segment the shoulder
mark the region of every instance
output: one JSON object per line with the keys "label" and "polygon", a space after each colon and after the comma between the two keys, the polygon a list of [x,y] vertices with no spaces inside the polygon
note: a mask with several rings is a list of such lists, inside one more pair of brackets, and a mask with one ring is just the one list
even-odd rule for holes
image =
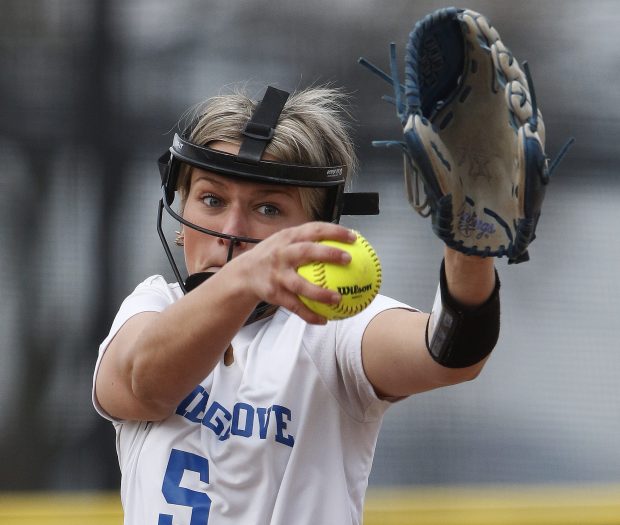
{"label": "shoulder", "polygon": [[418,311],[417,309],[407,304],[397,300],[384,295],[378,294],[372,302],[367,309],[371,312],[380,312],[388,309],[401,308],[414,311]]}
{"label": "shoulder", "polygon": [[177,283],[169,283],[160,275],[153,275],[141,282],[122,302],[113,323],[112,330],[112,334],[125,323],[128,319],[141,312],[158,312],[162,311],[177,300],[183,295],[181,288]]}
{"label": "shoulder", "polygon": [[308,348],[314,344],[322,347],[330,341],[336,345],[342,339],[350,339],[360,341],[366,328],[377,315],[388,310],[402,309],[418,313],[419,310],[392,298],[379,294],[363,311],[351,317],[345,319],[329,321],[326,325],[315,325],[309,324],[285,308],[280,307],[267,324],[270,330],[285,331],[297,331],[303,334],[303,344]]}
{"label": "shoulder", "polygon": [[340,320],[330,321],[325,325],[309,325],[286,310],[284,310],[289,316],[300,321],[305,326],[304,341],[307,345],[312,344],[322,346],[326,344],[330,341],[338,347],[351,344],[354,347],[359,347],[361,340],[366,329],[373,320],[380,314],[388,310],[401,309],[417,312],[418,310],[404,303],[383,295],[377,295],[370,305],[361,312],[351,317]]}
{"label": "shoulder", "polygon": [[158,290],[164,292],[169,293],[175,297],[182,295],[182,291],[180,285],[177,283],[168,283],[166,279],[161,275],[153,275],[148,277],[136,286],[135,291],[146,290]]}
{"label": "shoulder", "polygon": [[129,295],[125,301],[139,299],[146,299],[150,298],[159,300],[170,304],[182,297],[183,293],[178,283],[168,283],[164,277],[160,275],[152,275],[137,285],[133,292]]}
{"label": "shoulder", "polygon": [[377,315],[387,310],[396,309],[402,309],[417,312],[418,310],[409,305],[386,296],[378,294],[368,307],[358,314],[349,318],[337,322],[344,329],[350,329],[356,326],[362,328],[366,327]]}

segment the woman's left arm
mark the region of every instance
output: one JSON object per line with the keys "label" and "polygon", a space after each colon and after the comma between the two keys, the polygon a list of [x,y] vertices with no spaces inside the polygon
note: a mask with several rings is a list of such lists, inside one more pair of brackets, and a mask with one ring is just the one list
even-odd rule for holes
{"label": "woman's left arm", "polygon": [[369,323],[362,340],[362,358],[366,375],[378,394],[383,397],[401,397],[474,379],[480,373],[496,340],[499,327],[499,302],[494,259],[468,256],[446,247],[444,258],[445,279],[443,283],[446,288],[442,293],[443,301],[437,301],[429,324],[429,314],[401,309],[393,309],[382,312]]}

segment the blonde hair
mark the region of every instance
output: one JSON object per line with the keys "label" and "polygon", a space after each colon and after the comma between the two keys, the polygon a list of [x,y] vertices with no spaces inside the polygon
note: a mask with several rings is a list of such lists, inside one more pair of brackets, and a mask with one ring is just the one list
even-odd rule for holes
{"label": "blonde hair", "polygon": [[[347,183],[358,167],[352,139],[349,134],[349,124],[350,114],[347,109],[347,95],[337,88],[327,87],[312,87],[292,93],[288,99],[279,118],[275,133],[264,152],[285,163],[318,166],[347,165]],[[196,107],[193,112],[195,124],[188,140],[203,147],[216,140],[240,144],[243,139],[242,131],[256,108],[257,102],[251,99],[240,89],[230,93],[213,97]],[[324,206],[325,190],[321,188],[300,187],[301,202],[309,218],[319,219]],[[191,180],[191,166],[185,165],[180,171],[177,187],[181,195],[183,204],[189,192]]]}

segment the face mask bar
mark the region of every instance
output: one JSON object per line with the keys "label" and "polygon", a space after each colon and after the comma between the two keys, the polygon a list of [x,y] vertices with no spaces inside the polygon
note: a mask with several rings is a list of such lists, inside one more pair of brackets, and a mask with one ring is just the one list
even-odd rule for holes
{"label": "face mask bar", "polygon": [[168,213],[176,220],[185,226],[201,233],[224,239],[229,241],[229,245],[226,262],[229,262],[233,257],[234,248],[239,246],[241,242],[255,244],[259,243],[262,239],[231,235],[219,232],[202,227],[188,221],[171,208],[167,201],[165,191],[162,198],[159,202],[158,210],[157,231],[169,261],[172,267],[176,277],[184,293],[188,291],[181,276],[166,239],[162,227],[163,211],[164,207]]}

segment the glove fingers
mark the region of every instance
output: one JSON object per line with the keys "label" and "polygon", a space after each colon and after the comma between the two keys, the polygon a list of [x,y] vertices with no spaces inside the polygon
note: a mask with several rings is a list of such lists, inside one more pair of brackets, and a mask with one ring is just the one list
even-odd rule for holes
{"label": "glove fingers", "polygon": [[502,41],[498,39],[492,43],[491,48],[493,59],[498,72],[504,76],[506,81],[517,81],[522,85],[526,87],[527,85],[527,80],[523,71],[508,48],[504,45]]}
{"label": "glove fingers", "polygon": [[505,91],[506,102],[512,114],[513,120],[513,127],[517,130],[523,126],[527,135],[538,140],[544,145],[545,141],[545,128],[543,119],[540,110],[537,111],[538,117],[538,126],[535,132],[531,130],[530,126],[526,124],[533,114],[529,91],[520,81],[515,80],[507,84]]}
{"label": "glove fingers", "polygon": [[[503,88],[505,93],[507,106],[512,113],[513,125],[515,131],[526,124],[532,115],[532,107],[527,79],[524,72],[510,51],[501,40],[497,31],[490,25],[488,20],[482,15],[473,11],[465,10],[462,16],[462,21],[466,26],[470,41],[473,35],[478,39],[478,43],[482,49],[486,48],[490,49],[495,71],[495,79],[498,85],[497,89]],[[545,137],[545,130],[541,112],[538,110],[538,138],[544,145]],[[529,135],[533,136],[534,132]]]}
{"label": "glove fingers", "polygon": [[483,15],[471,10],[466,10],[462,13],[461,20],[468,26],[469,30],[478,35],[486,40],[485,44],[488,48],[495,41],[499,40],[499,34],[490,24],[488,20]]}

